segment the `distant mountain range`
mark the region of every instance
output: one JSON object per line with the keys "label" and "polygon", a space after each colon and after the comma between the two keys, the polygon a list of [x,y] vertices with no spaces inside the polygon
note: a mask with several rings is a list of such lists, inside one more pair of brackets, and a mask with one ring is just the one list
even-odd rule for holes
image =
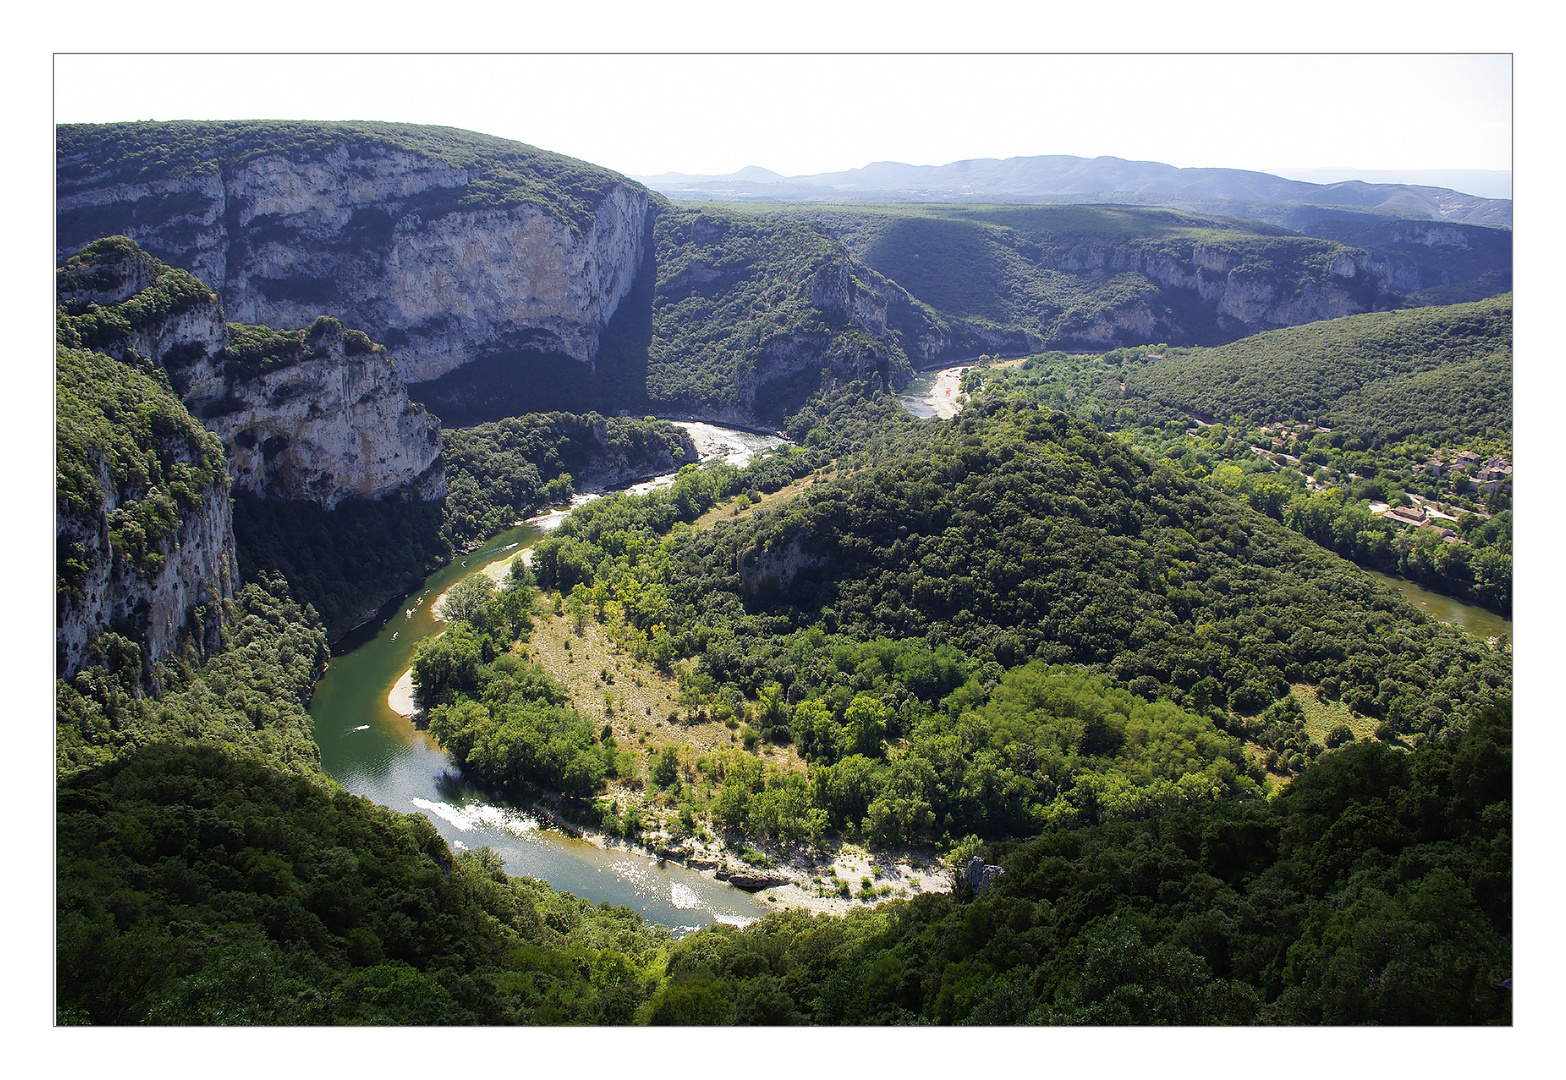
{"label": "distant mountain range", "polygon": [[755,165],[725,176],[670,173],[632,178],[676,200],[853,201],[1007,203],[1127,203],[1254,218],[1294,230],[1347,214],[1404,219],[1435,220],[1511,228],[1512,200],[1471,196],[1449,188],[1398,183],[1368,183],[1360,180],[1314,183],[1253,171],[1212,168],[1179,168],[1166,164],[1109,157],[1050,156],[971,159],[934,167],[883,161],[843,172],[787,177]]}

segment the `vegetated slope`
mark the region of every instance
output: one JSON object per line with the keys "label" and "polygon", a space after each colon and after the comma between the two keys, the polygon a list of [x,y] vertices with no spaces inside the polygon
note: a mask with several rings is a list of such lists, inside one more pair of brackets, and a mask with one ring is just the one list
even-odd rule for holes
{"label": "vegetated slope", "polygon": [[[1277,823],[1258,807],[1242,813],[1219,803],[1083,831],[1053,829],[1025,852],[993,854],[1009,871],[969,908],[937,896],[842,921],[785,916],[743,931],[700,931],[671,952],[667,933],[625,910],[591,905],[527,880],[506,880],[486,851],[453,856],[427,823],[351,797],[315,771],[302,703],[325,655],[322,629],[273,579],[244,587],[223,650],[204,663],[184,655],[168,667],[162,698],[135,697],[133,669],[94,666],[58,688],[60,746],[57,961],[61,1023],[723,1022],[1077,1019],[1130,1022],[1369,1021],[1465,1023],[1506,1017],[1491,987],[1509,966],[1504,925],[1509,907],[1505,740],[1474,717],[1464,738],[1427,741],[1408,760],[1369,747],[1343,753],[1346,767],[1314,787],[1302,775],[1301,815]],[[1001,682],[985,707],[1016,732],[1034,707],[1024,690],[1045,686],[1052,713],[1072,699],[1092,705],[1094,680],[1041,681],[1025,667]],[[879,821],[921,812],[906,783],[913,769],[896,765]],[[1097,738],[1117,717],[1100,715],[1090,724],[1064,723],[1060,734]],[[849,801],[860,797],[852,763],[828,790]],[[753,801],[782,820],[790,787]],[[939,649],[918,659],[937,685],[944,678]],[[919,666],[893,662],[901,678],[927,689]],[[854,674],[883,652],[867,642]],[[928,979],[906,980],[929,957]],[[772,947],[804,929],[793,950]],[[1125,734],[1141,730],[1134,703]],[[1399,932],[1365,936],[1364,926]]]}
{"label": "vegetated slope", "polygon": [[375,806],[322,776],[306,704],[327,658],[327,634],[313,610],[294,601],[282,576],[261,575],[229,595],[185,598],[191,611],[158,602],[164,572],[192,560],[196,544],[184,528],[192,495],[227,528],[227,500],[213,506],[207,489],[227,490],[221,445],[184,409],[159,368],[63,346],[58,352],[57,505],[63,522],[98,513],[99,551],[62,550],[60,588],[93,587],[92,566],[105,559],[143,596],[132,616],[176,614],[170,648],[153,652],[139,622],[87,610],[85,666],[56,684],[56,994],[59,1023],[111,1024],[628,1022],[649,994],[668,934],[623,909],[601,909],[530,881],[507,882],[489,853],[454,856],[427,821]]}
{"label": "vegetated slope", "polygon": [[215,645],[203,653],[193,639],[155,666],[157,679],[150,692],[139,681],[141,665],[134,643],[106,628],[93,664],[56,685],[56,774],[63,779],[160,743],[199,743],[266,755],[277,767],[295,771],[316,769],[320,757],[305,708],[327,657],[325,632],[313,612],[302,608],[288,595],[286,583],[271,575],[243,585],[233,599],[221,602],[221,632]]}
{"label": "vegetated slope", "polygon": [[[1470,450],[1481,460],[1512,454],[1511,298],[1505,296],[1475,304],[1358,316],[1266,334],[1215,349],[1135,348],[1093,356],[1052,353],[1029,358],[1018,366],[976,365],[964,376],[963,389],[971,395],[1038,403],[1119,431],[1118,438],[1191,478],[1210,481],[1335,552],[1366,567],[1395,574],[1509,617],[1512,603],[1510,484],[1477,484],[1453,458]],[[1433,501],[1454,517],[1417,530],[1370,512],[1371,500],[1406,506],[1416,499]],[[1192,416],[1218,421],[1190,428]]]}
{"label": "vegetated slope", "polygon": [[[629,614],[644,633],[659,622],[681,655],[696,656],[713,679],[753,695],[768,683],[793,684],[788,641],[808,627],[872,637],[919,637],[1007,667],[1032,659],[1094,665],[1143,696],[1204,694],[1246,715],[1259,712],[1302,681],[1387,724],[1389,734],[1433,733],[1462,722],[1510,686],[1509,657],[1423,615],[1391,590],[1214,488],[1183,479],[1082,423],[1027,407],[980,407],[931,433],[929,445],[914,453],[893,454],[830,483],[819,484],[779,510],[649,548],[614,530],[596,539],[562,531],[551,545],[575,544],[557,587],[600,580],[612,596],[657,582],[668,600],[655,612]],[[552,586],[546,547],[534,556],[542,585]]]}
{"label": "vegetated slope", "polygon": [[591,904],[526,878],[507,879],[489,850],[453,854],[425,817],[397,813],[350,794],[316,772],[284,772],[268,759],[202,746],[156,745],[65,780],[58,791],[57,994],[59,1023],[107,1025],[629,1023],[652,992],[669,935],[628,909]]}
{"label": "vegetated slope", "polygon": [[[233,596],[238,580],[225,459],[220,441],[190,416],[159,368],[68,345],[81,339],[63,326],[55,356],[56,422],[56,673],[69,676],[107,650],[138,679],[153,676],[152,665],[178,649],[182,636],[194,636],[198,648],[213,647],[221,620],[220,602]],[[112,626],[110,640],[99,639]]]}
{"label": "vegetated slope", "polygon": [[565,502],[575,491],[618,486],[652,475],[671,472],[698,459],[698,452],[686,432],[664,421],[561,413],[537,413],[447,432],[444,452],[448,473],[444,534],[460,550],[479,543],[540,504]]}
{"label": "vegetated slope", "polygon": [[781,912],[738,932],[724,926],[689,936],[672,946],[662,985],[649,1010],[654,1023],[974,1024],[1206,1025],[1211,1024],[1451,1025],[1511,1022],[1511,729],[1509,707],[1482,712],[1467,733],[1405,753],[1372,741],[1327,753],[1278,798],[1264,804],[1215,802],[993,846],[984,855],[1006,871],[968,904],[932,894],[836,919]]}
{"label": "vegetated slope", "polygon": [[1369,445],[1378,445],[1417,433],[1435,444],[1472,436],[1511,437],[1512,300],[1509,294],[1476,303],[1362,315],[1262,334],[1218,348],[1167,351],[1159,361],[1130,367],[1124,372],[1125,403],[1135,408],[1139,399],[1190,415],[1224,420],[1237,415],[1258,424],[1278,420],[1305,420],[1353,432]]}
{"label": "vegetated slope", "polygon": [[657,221],[658,278],[647,374],[647,395],[658,406],[740,419],[756,417],[778,422],[827,382],[867,381],[883,391],[902,387],[911,376],[910,359],[927,359],[942,331],[939,321],[898,287],[850,256],[839,242],[809,224],[718,209],[663,211]]}
{"label": "vegetated slope", "polygon": [[978,351],[1020,352],[1048,348],[1100,348],[1162,341],[1189,344],[1214,344],[1269,328],[1395,305],[1399,301],[1363,250],[1254,222],[1127,206],[793,206],[751,209],[818,222],[872,268],[892,279],[953,324],[951,356],[969,356]]}

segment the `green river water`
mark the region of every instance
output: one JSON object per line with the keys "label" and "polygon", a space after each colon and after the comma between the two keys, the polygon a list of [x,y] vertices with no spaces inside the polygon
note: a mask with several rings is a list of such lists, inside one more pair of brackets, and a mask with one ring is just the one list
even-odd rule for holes
{"label": "green river water", "polygon": [[1368,570],[1374,578],[1401,591],[1415,605],[1437,619],[1450,623],[1474,635],[1485,638],[1507,636],[1508,641],[1512,640],[1513,629],[1512,622],[1481,607],[1464,603],[1447,596],[1426,590],[1405,579],[1376,571]]}
{"label": "green river water", "polygon": [[[354,793],[399,811],[425,814],[453,847],[474,848],[486,844],[503,857],[507,874],[533,877],[586,899],[631,907],[653,922],[683,929],[722,921],[742,925],[776,908],[760,898],[700,872],[672,863],[660,866],[654,858],[632,850],[603,848],[540,825],[526,810],[499,804],[464,779],[452,759],[434,740],[388,706],[390,688],[409,667],[418,642],[443,630],[431,611],[437,598],[459,580],[499,560],[510,560],[546,534],[543,527],[524,525],[499,534],[479,549],[434,572],[392,612],[380,612],[374,623],[344,636],[316,687],[310,706],[325,771]],[[733,444],[775,445],[783,441],[724,430],[729,446],[708,447],[694,430],[705,456],[733,455]]]}

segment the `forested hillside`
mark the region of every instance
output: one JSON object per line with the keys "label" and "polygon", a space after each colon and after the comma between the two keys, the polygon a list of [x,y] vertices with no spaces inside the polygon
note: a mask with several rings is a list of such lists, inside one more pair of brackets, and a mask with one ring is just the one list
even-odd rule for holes
{"label": "forested hillside", "polygon": [[575,491],[618,486],[695,462],[699,454],[688,436],[671,424],[653,419],[604,418],[594,414],[539,413],[448,432],[444,451],[448,472],[445,535],[460,550],[476,545],[531,511],[566,501]]}
{"label": "forested hillside", "polygon": [[[62,1024],[136,1025],[365,1023],[394,1024],[629,1022],[653,992],[669,934],[625,909],[602,909],[532,881],[507,879],[490,853],[454,854],[424,818],[400,814],[349,794],[322,773],[307,705],[327,658],[327,634],[314,609],[298,605],[281,575],[250,575],[234,597],[175,597],[195,608],[165,653],[150,653],[141,625],[91,623],[84,669],[56,682],[56,1018]],[[226,476],[222,446],[183,408],[161,368],[64,347],[58,353],[59,465],[55,492],[65,521],[102,511],[105,497],[119,504],[107,515],[112,578],[154,589],[190,502]],[[78,553],[60,567],[62,600],[92,583]],[[259,500],[250,509],[275,530],[281,527]],[[364,537],[366,553],[388,545],[381,533]]]}
{"label": "forested hillside", "polygon": [[1508,295],[1470,304],[1371,314],[1264,333],[1213,350],[1166,350],[1158,361],[1132,365],[1123,372],[1123,399],[1134,411],[1144,401],[1153,417],[1161,407],[1205,419],[1227,420],[1237,415],[1257,424],[1283,420],[1307,421],[1348,432],[1375,447],[1416,433],[1435,444],[1465,437],[1509,438],[1511,426],[1512,302]]}
{"label": "forested hillside", "polygon": [[[186,660],[156,701],[136,702],[112,671],[96,668],[61,686],[61,771],[60,1016],[63,1022],[1017,1023],[1505,1022],[1509,961],[1507,658],[1430,621],[1237,503],[1196,487],[1064,415],[983,408],[950,425],[901,423],[850,454],[861,466],[811,485],[796,502],[697,533],[681,527],[728,491],[805,476],[782,458],[763,473],[689,470],[669,493],[595,502],[535,553],[541,579],[604,614],[653,663],[692,659],[690,708],[736,711],[807,758],[809,774],[782,773],[736,751],[705,772],[649,775],[643,782],[674,794],[664,806],[776,844],[812,844],[846,831],[871,844],[935,841],[1007,868],[980,896],[924,896],[841,919],[781,914],[744,929],[701,930],[678,943],[627,911],[590,907],[533,882],[505,879],[487,852],[453,855],[425,824],[344,795],[315,771],[299,705],[323,655],[324,636],[274,582],[246,586],[225,650],[204,663]],[[435,640],[421,681],[437,706],[431,724],[477,778],[588,795],[624,758],[519,655],[529,591],[519,583]],[[1381,738],[1331,751],[1306,738],[1289,683],[1303,681],[1382,722]],[[1267,803],[1261,788],[1293,773],[1291,794]],[[1146,570],[1097,581],[1123,562]],[[1007,558],[1014,541],[1038,553]]]}
{"label": "forested hillside", "polygon": [[[1095,355],[1042,354],[1015,365],[978,364],[965,375],[962,388],[972,395],[1032,402],[1058,408],[1111,430],[1153,460],[1165,460],[1188,477],[1210,480],[1330,550],[1374,569],[1395,573],[1508,616],[1511,609],[1512,302],[1509,294],[1482,302],[1358,316],[1271,332],[1210,350],[1147,346]],[[1408,508],[1425,504],[1448,516],[1431,523],[1449,529],[1461,543],[1450,542],[1438,528],[1413,529],[1370,512],[1372,501]],[[1502,480],[1487,480],[1485,461],[1508,462]]]}
{"label": "forested hillside", "polygon": [[984,351],[1011,355],[1048,348],[1100,349],[1156,341],[1190,345],[1213,345],[1274,327],[1402,305],[1388,277],[1374,269],[1364,250],[1253,221],[1128,206],[1012,206],[798,205],[779,207],[747,203],[748,212],[816,222],[874,270],[893,280],[949,323],[951,344],[945,355],[961,359]]}
{"label": "forested hillside", "polygon": [[1073,830],[1051,830],[1033,840],[996,846],[989,854],[1006,872],[969,904],[932,894],[836,920],[784,912],[738,932],[723,928],[685,938],[670,949],[667,973],[649,1012],[654,1023],[1216,1025],[1261,1023],[1354,1025],[1503,1024],[1511,1022],[1510,716],[1505,708],[1482,713],[1468,733],[1406,754],[1374,742],[1328,754],[1279,798],[1264,804],[1217,802]]}
{"label": "forested hillside", "polygon": [[[643,540],[632,558],[605,559],[635,535],[655,534],[629,500],[610,500],[585,509],[537,548],[534,563],[542,585],[569,591],[577,581],[614,590],[656,584],[669,595],[657,621],[720,682],[732,679],[751,692],[786,668],[779,628],[807,626],[859,636],[924,637],[1007,667],[1032,659],[1094,664],[1148,696],[1181,694],[1212,677],[1214,694],[1252,713],[1282,696],[1290,683],[1332,681],[1358,711],[1389,719],[1400,733],[1437,729],[1484,705],[1509,680],[1507,659],[1414,611],[1347,565],[1209,486],[1194,485],[1080,422],[1038,409],[978,409],[935,431],[917,452],[896,453],[827,484],[817,484],[791,505],[650,548]],[[631,618],[644,632],[652,615]]]}
{"label": "forested hillside", "polygon": [[671,209],[659,215],[657,226],[658,278],[647,372],[647,396],[661,407],[780,421],[823,386],[822,378],[843,382],[867,380],[884,390],[902,387],[911,375],[910,360],[929,357],[926,339],[940,335],[939,321],[895,284],[852,258],[836,240],[810,225],[716,208],[696,210]]}

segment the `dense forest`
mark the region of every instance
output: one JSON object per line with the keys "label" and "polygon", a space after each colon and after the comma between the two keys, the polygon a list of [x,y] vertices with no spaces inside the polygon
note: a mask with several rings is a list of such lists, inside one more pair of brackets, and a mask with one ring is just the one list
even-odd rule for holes
{"label": "dense forest", "polygon": [[1481,713],[1467,733],[1405,753],[1373,741],[1329,753],[1271,802],[1201,802],[1143,818],[1047,831],[1033,839],[995,845],[988,853],[1006,872],[969,903],[931,894],[834,919],[782,912],[738,932],[722,927],[674,943],[648,1017],[653,1023],[1210,1025],[1227,1024],[1481,1024],[1510,1022],[1510,715],[1504,705]]}
{"label": "dense forest", "polygon": [[1438,443],[1464,437],[1510,437],[1512,306],[1510,294],[1472,304],[1369,314],[1269,332],[1209,350],[1166,351],[1158,361],[1126,370],[1124,396],[1210,420],[1240,416],[1257,423],[1281,420],[1309,421],[1349,432],[1369,446],[1383,445],[1416,433]]}
{"label": "dense forest", "polygon": [[1096,411],[1083,417],[1111,426],[1244,420],[1255,425],[1292,421],[1325,426],[1358,443],[1352,449],[1378,448],[1416,434],[1436,445],[1463,438],[1511,438],[1512,303],[1510,294],[1475,303],[1359,315],[1261,333],[1221,347],[1189,348],[1150,345],[1069,359],[1056,352],[1022,367],[982,372],[984,384],[1000,395],[1021,391],[1044,404]]}
{"label": "dense forest", "polygon": [[[603,586],[611,596],[656,584],[669,598],[654,610],[684,655],[700,655],[705,669],[750,691],[781,673],[780,634],[821,631],[926,638],[1010,667],[1030,659],[1095,664],[1145,695],[1182,694],[1209,676],[1247,711],[1271,704],[1290,682],[1333,679],[1355,707],[1374,716],[1399,716],[1404,734],[1438,719],[1410,701],[1394,706],[1406,686],[1431,687],[1434,679],[1459,678],[1438,696],[1478,708],[1506,678],[1506,659],[1413,611],[1344,564],[1220,492],[1157,466],[1085,424],[1029,407],[977,408],[929,435],[921,450],[894,455],[811,490],[786,508],[657,544],[659,503],[612,498],[585,508],[534,551],[539,583],[553,590]],[[625,603],[627,624],[645,637],[651,615]],[[1383,632],[1412,646],[1388,647]]]}
{"label": "dense forest", "polygon": [[665,421],[557,413],[538,413],[446,432],[443,454],[449,477],[443,533],[458,550],[472,547],[533,510],[568,501],[580,485],[585,490],[596,484],[619,484],[670,471],[697,460],[696,448],[682,431]]}
{"label": "dense forest", "polygon": [[[1188,477],[1210,480],[1339,555],[1509,615],[1512,601],[1510,482],[1484,487],[1473,477],[1479,466],[1453,467],[1457,453],[1472,452],[1480,460],[1512,454],[1511,299],[1508,295],[1474,304],[1358,316],[1263,334],[1215,349],[1136,348],[1095,355],[1040,354],[1013,365],[979,364],[963,377],[967,393],[1048,405],[1102,426],[1153,460],[1165,460]],[[1370,512],[1372,501],[1410,508],[1419,500],[1444,509],[1444,522],[1464,543],[1447,543],[1438,529],[1412,529]],[[1445,459],[1445,473],[1430,468]]]}
{"label": "dense forest", "polygon": [[[647,396],[662,409],[699,409],[780,421],[822,386],[823,369],[837,381],[872,380],[883,390],[907,383],[920,335],[930,332],[935,316],[892,283],[849,256],[840,244],[818,229],[802,223],[712,208],[667,210],[657,219],[658,277],[646,379]],[[875,332],[880,322],[861,313],[889,309],[885,332]]]}

